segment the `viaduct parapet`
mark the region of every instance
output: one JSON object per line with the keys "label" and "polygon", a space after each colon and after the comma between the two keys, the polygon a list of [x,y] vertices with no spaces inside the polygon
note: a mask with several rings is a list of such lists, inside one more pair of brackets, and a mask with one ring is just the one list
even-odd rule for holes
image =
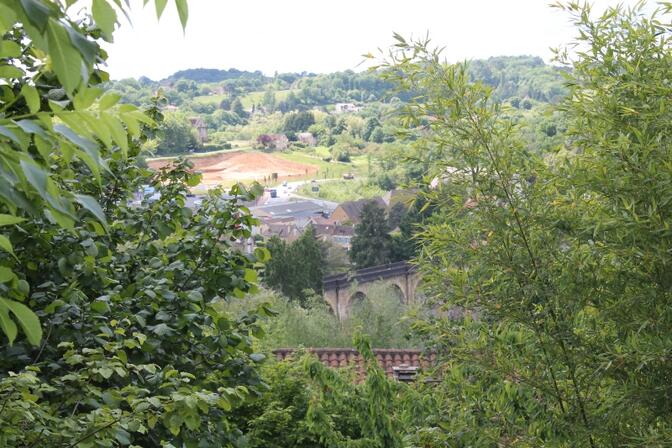
{"label": "viaduct parapet", "polygon": [[329,304],[336,315],[342,320],[348,317],[355,302],[366,297],[372,285],[376,282],[383,282],[397,288],[402,301],[407,304],[414,302],[416,297],[416,291],[419,281],[419,277],[414,266],[405,261],[361,269],[351,273],[345,273],[323,277],[323,292],[324,298]]}

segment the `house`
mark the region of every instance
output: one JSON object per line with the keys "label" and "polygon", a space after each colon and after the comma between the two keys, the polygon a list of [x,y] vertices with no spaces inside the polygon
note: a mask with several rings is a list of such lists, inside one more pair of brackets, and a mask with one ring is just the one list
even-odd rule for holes
{"label": "house", "polygon": [[310,217],[309,222],[310,220],[310,224],[315,225],[337,225],[336,221],[335,221],[329,217],[325,217],[324,215],[317,215]]}
{"label": "house", "polygon": [[354,235],[354,228],[350,226],[335,224],[312,224],[316,237],[323,241],[329,241],[345,249],[349,250],[351,246],[351,240]]}
{"label": "house", "polygon": [[203,119],[199,117],[190,117],[189,120],[191,127],[197,131],[197,136],[200,144],[205,143],[208,139],[207,131],[207,127]]}
{"label": "house", "polygon": [[336,103],[335,106],[334,113],[339,114],[356,112],[362,109],[358,106],[353,103]]}
{"label": "house", "polygon": [[313,134],[309,132],[303,132],[298,134],[297,133],[297,137],[298,141],[306,145],[311,146],[316,146],[317,142],[317,140]]}
{"label": "house", "polygon": [[268,218],[289,218],[296,220],[303,217],[307,220],[313,216],[328,214],[328,210],[325,209],[324,205],[311,201],[297,201],[253,207],[250,210],[254,216],[261,219]]}
{"label": "house", "polygon": [[382,208],[387,210],[387,205],[380,196],[370,199],[363,199],[356,201],[348,201],[338,205],[332,214],[330,219],[339,224],[350,224],[355,225],[360,222],[360,216],[363,208],[367,203],[372,201]]}
{"label": "house", "polygon": [[264,223],[260,226],[258,233],[265,238],[276,236],[285,241],[293,241],[299,238],[303,232],[292,222],[282,222],[280,223],[272,223],[268,224]]}

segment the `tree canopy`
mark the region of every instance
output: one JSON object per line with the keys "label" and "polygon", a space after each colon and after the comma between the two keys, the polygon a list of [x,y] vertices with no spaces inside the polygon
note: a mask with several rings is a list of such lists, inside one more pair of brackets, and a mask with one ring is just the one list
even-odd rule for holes
{"label": "tree canopy", "polygon": [[390,229],[385,210],[374,201],[368,201],[362,209],[360,216],[360,221],[355,227],[355,234],[351,241],[350,257],[357,269],[390,263],[392,260],[392,238],[389,233]]}
{"label": "tree canopy", "polygon": [[[258,264],[268,257],[264,249],[246,257],[232,243],[249,236],[254,221],[239,204],[251,195],[238,187],[231,190],[236,199],[223,201],[221,191],[214,192],[196,213],[185,206],[187,192],[200,179],[182,162],[154,174],[140,167],[140,145],[155,133],[156,108],[145,111],[129,105],[118,105],[119,96],[96,87],[108,76],[98,68],[106,56],[99,46],[99,39],[111,40],[118,8],[99,0],[72,19],[63,3],[38,1],[0,2],[1,52],[0,184],[0,325],[3,341],[0,351],[0,445],[13,447],[116,446],[220,446],[232,443],[241,433],[231,421],[231,411],[264,388],[255,366],[264,356],[253,351],[252,336],[259,333],[258,316],[268,314],[263,305],[236,320],[222,310],[223,303],[254,291]],[[153,186],[159,199],[138,198],[144,184]],[[186,3],[175,1],[181,20],[186,21]],[[160,16],[165,2],[155,2]]]}
{"label": "tree canopy", "polygon": [[322,250],[315,234],[313,227],[309,225],[301,236],[290,244],[277,237],[273,237],[267,242],[267,247],[271,255],[271,260],[267,263],[264,278],[266,284],[270,287],[282,292],[287,297],[293,300],[297,300],[302,303],[307,299],[309,292],[321,294],[322,288],[323,266],[324,266]]}
{"label": "tree canopy", "polygon": [[473,81],[465,64],[443,64],[426,42],[409,42],[398,36],[399,44],[387,61],[390,77],[403,89],[421,92],[418,101],[409,103],[405,115],[425,150],[424,157],[432,161],[426,196],[435,211],[420,234],[420,272],[436,307],[451,317],[423,320],[417,324],[445,355],[440,369],[447,373],[440,388],[442,413],[449,416],[434,440],[447,442],[460,433],[460,446],[490,446],[501,444],[524,446],[663,446],[671,435],[672,415],[664,402],[669,394],[670,346],[670,242],[670,148],[669,89],[664,80],[671,60],[669,14],[665,7],[650,17],[643,13],[643,6],[611,8],[594,20],[589,7],[571,3],[563,6],[578,27],[577,47],[587,49],[579,53],[558,52],[558,60],[572,68],[567,73],[569,96],[558,106],[568,119],[566,150],[558,157],[548,158],[529,150],[523,135],[488,84]]}

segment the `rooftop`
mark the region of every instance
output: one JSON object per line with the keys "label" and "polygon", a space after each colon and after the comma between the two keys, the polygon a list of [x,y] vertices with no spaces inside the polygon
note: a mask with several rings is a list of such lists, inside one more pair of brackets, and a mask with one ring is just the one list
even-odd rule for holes
{"label": "rooftop", "polygon": [[354,223],[358,223],[362,210],[366,204],[370,202],[374,202],[381,208],[386,209],[387,205],[380,196],[368,199],[362,199],[355,201],[347,201],[340,204],[339,206],[343,211],[350,219]]}
{"label": "rooftop", "polygon": [[260,206],[251,208],[252,214],[256,217],[271,217],[275,218],[284,217],[291,217],[295,218],[304,217],[308,217],[328,211],[323,204],[319,204],[311,201],[298,201],[294,202],[286,202],[278,204]]}
{"label": "rooftop", "polygon": [[[423,354],[423,350],[413,349],[373,349],[374,353],[380,367],[384,369],[387,376],[391,378],[395,378],[395,368],[406,367],[427,368],[435,363],[436,357],[434,353]],[[350,348],[309,348],[308,351],[316,355],[323,365],[334,368],[346,367],[352,365],[356,366],[357,373],[360,380],[364,378],[365,374],[363,360],[357,350]],[[290,358],[296,350],[291,348],[281,348],[272,351],[276,358],[281,361]]]}

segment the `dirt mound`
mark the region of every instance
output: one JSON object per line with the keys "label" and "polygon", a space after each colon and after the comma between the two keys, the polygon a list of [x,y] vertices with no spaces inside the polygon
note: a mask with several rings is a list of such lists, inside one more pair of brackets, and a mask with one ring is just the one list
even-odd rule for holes
{"label": "dirt mound", "polygon": [[[315,174],[319,170],[315,166],[289,161],[270,154],[258,152],[233,151],[198,157],[190,158],[196,170],[203,174],[202,184],[209,186],[224,184],[229,184],[240,181],[249,181],[253,180],[260,181],[271,178],[272,173],[277,173],[279,179],[288,179],[302,177]],[[159,169],[171,163],[170,159],[148,161],[149,168]]]}

